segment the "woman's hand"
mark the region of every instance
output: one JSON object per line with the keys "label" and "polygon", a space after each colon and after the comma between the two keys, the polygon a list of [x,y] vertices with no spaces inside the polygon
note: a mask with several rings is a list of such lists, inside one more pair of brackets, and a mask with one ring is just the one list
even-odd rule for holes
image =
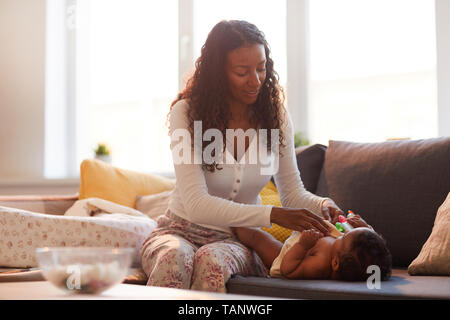
{"label": "woman's hand", "polygon": [[353,217],[349,218],[347,216],[347,221],[351,226],[355,228],[362,227],[366,227],[372,229],[372,227],[365,222],[359,215],[354,215]]}
{"label": "woman's hand", "polygon": [[300,239],[299,237],[298,243],[302,245],[304,248],[308,250],[314,246],[318,240],[324,236],[323,234],[314,230],[306,230],[301,233]]}
{"label": "woman's hand", "polygon": [[336,205],[334,201],[330,199],[326,199],[322,204],[322,214],[324,218],[334,224],[339,221],[338,220],[338,216],[340,215],[344,215],[345,216],[344,212]]}
{"label": "woman's hand", "polygon": [[302,231],[312,229],[322,233],[325,235],[329,234],[330,229],[323,219],[315,214],[305,209],[301,209],[281,207],[273,207],[270,218],[271,218],[271,222],[275,223],[283,227],[298,231]]}

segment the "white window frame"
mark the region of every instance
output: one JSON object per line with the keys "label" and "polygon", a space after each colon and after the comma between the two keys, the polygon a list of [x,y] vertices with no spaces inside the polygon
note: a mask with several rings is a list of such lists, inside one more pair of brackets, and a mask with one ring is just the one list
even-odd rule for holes
{"label": "white window frame", "polygon": [[286,0],[287,26],[287,37],[286,41],[287,47],[287,83],[286,94],[288,98],[288,107],[292,120],[295,131],[303,132],[309,138],[309,125],[310,121],[309,108],[309,100],[310,94],[309,85],[310,81],[309,58],[309,20],[308,12],[309,0]]}
{"label": "white window frame", "polygon": [[438,102],[438,132],[439,136],[450,136],[450,1],[446,0],[436,0],[435,3],[436,21],[437,69],[437,80]]}
{"label": "white window frame", "polygon": [[179,46],[179,62],[178,60],[179,70],[178,74],[179,80],[179,91],[183,90],[185,86],[185,79],[183,79],[187,73],[187,72],[191,70],[195,59],[194,55],[194,51],[193,44],[194,46],[193,35],[193,15],[194,11],[193,4],[193,0],[178,0],[178,28],[179,32],[178,36]]}
{"label": "white window frame", "polygon": [[66,178],[73,178],[77,176],[76,169],[77,165],[75,160],[76,150],[75,146],[76,140],[76,89],[75,81],[76,77],[76,0],[46,0],[46,26],[47,30],[46,41],[46,83],[45,94],[46,98],[45,107],[45,134],[44,169],[43,176],[53,178],[52,172],[56,171],[58,175],[62,175]]}

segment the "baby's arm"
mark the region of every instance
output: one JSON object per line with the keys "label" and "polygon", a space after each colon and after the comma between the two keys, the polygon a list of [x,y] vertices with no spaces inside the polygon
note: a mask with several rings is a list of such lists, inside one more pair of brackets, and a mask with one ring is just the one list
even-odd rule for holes
{"label": "baby's arm", "polygon": [[313,230],[307,230],[302,232],[301,236],[298,242],[293,245],[285,255],[282,260],[280,268],[281,274],[287,278],[292,279],[323,279],[327,276],[326,272],[328,266],[326,257],[320,254],[311,255],[307,253],[316,243],[319,238],[324,236],[320,233]]}
{"label": "baby's arm", "polygon": [[237,228],[232,228],[234,233],[235,233],[241,243],[250,248],[256,251],[256,252],[263,262],[269,270],[273,262],[280,252],[282,247],[282,243],[276,239],[270,234],[258,228],[254,228],[236,227]]}

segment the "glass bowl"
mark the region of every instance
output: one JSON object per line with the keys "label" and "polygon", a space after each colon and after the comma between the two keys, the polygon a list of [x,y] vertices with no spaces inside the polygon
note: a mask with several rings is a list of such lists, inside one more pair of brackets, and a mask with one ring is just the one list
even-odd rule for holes
{"label": "glass bowl", "polygon": [[77,247],[45,247],[36,249],[36,257],[45,278],[55,286],[69,292],[76,293],[90,293],[94,294],[99,293],[121,282],[127,275],[133,259],[134,249],[130,248]]}

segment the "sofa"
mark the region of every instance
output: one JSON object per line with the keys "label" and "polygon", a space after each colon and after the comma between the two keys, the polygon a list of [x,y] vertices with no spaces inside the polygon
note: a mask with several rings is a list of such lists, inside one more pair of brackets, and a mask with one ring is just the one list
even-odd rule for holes
{"label": "sofa", "polygon": [[[411,264],[421,252],[422,247],[430,236],[438,209],[442,204],[450,192],[450,137],[420,140],[402,140],[377,143],[357,143],[338,141],[330,141],[329,146],[315,145],[297,149],[297,161],[302,179],[306,188],[315,194],[332,198],[344,211],[350,210],[362,216],[386,241],[392,255],[392,274],[390,280],[381,282],[379,289],[370,289],[365,282],[349,282],[325,280],[295,280],[234,276],[227,284],[228,292],[235,293],[304,299],[450,299],[450,252],[447,252],[443,264],[444,273],[437,275],[432,271],[423,270],[416,271]],[[449,216],[447,212],[447,227]]]}
{"label": "sofa", "polygon": [[[450,299],[450,260],[440,260],[441,267],[436,269],[413,265],[435,227],[436,213],[450,192],[450,136],[430,139],[390,141],[379,143],[358,143],[339,141],[330,141],[328,146],[317,144],[296,149],[297,162],[302,180],[306,189],[318,195],[332,198],[345,211],[350,210],[362,216],[386,240],[392,255],[393,268],[391,278],[387,281],[382,281],[379,288],[370,286],[365,282],[349,282],[325,280],[291,280],[275,278],[247,277],[235,275],[227,283],[228,293],[285,298],[304,299]],[[65,196],[34,196],[0,197],[0,206],[17,208],[51,214],[62,214],[75,203],[79,195]],[[144,284],[141,271],[137,271],[125,279],[126,283]],[[449,266],[442,266],[442,261],[449,262]]]}

